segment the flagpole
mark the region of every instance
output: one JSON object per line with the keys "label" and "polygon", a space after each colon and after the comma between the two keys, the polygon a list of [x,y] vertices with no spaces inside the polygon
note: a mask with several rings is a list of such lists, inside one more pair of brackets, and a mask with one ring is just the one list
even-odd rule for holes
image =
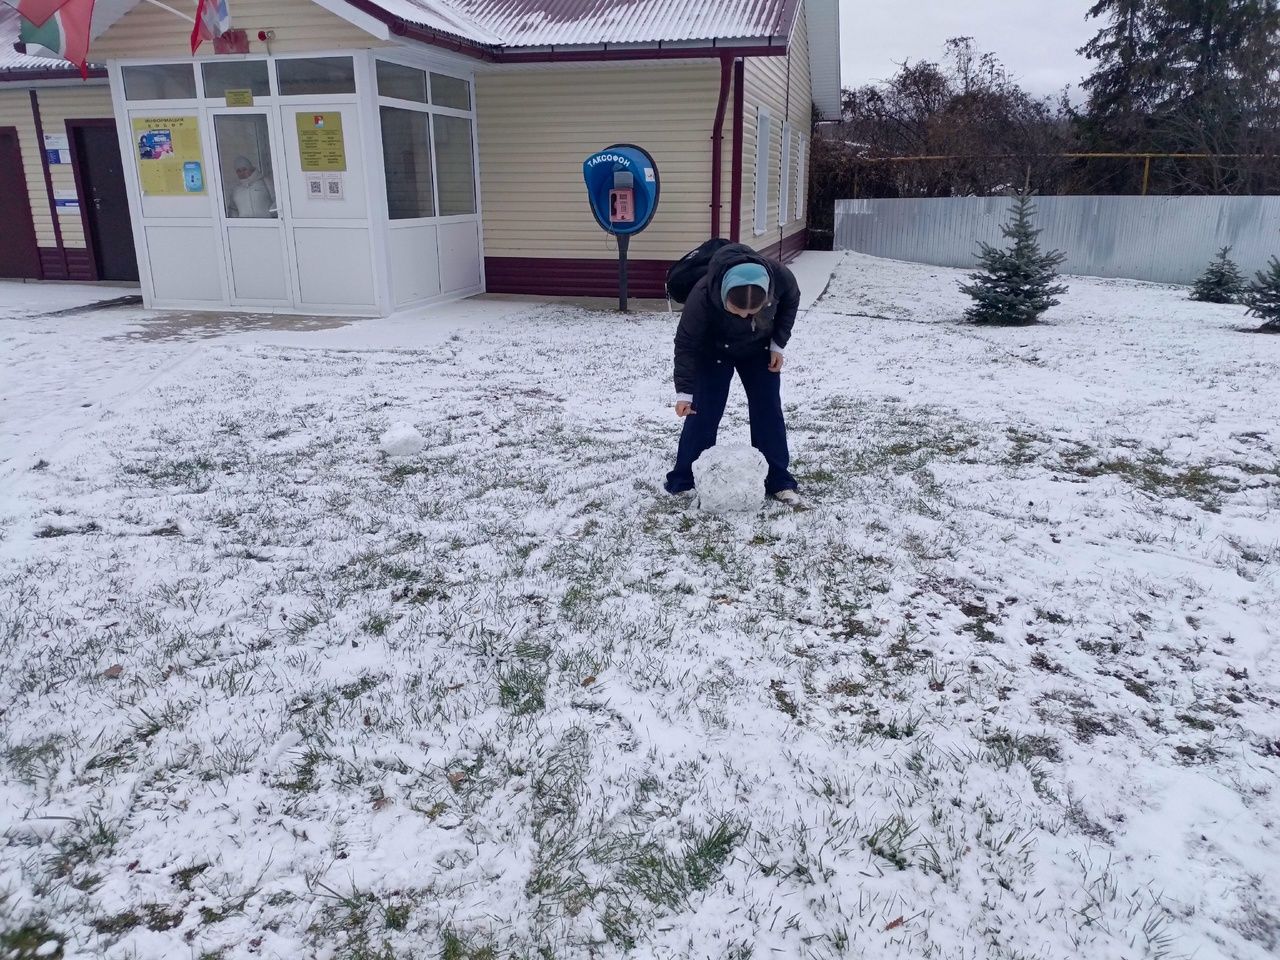
{"label": "flagpole", "polygon": [[191,23],[195,23],[194,17],[186,14],[158,0],[146,0],[144,1],[165,10]]}

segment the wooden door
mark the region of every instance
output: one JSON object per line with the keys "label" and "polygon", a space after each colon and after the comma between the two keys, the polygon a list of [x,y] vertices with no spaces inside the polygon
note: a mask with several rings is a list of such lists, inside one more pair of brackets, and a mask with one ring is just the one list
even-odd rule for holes
{"label": "wooden door", "polygon": [[13,127],[0,127],[0,191],[0,256],[0,278],[21,278],[40,279],[41,272],[38,248],[17,130]]}
{"label": "wooden door", "polygon": [[96,268],[97,279],[135,281],[139,278],[128,200],[115,125],[112,121],[70,121],[68,125],[73,136],[77,179],[84,209],[89,243]]}

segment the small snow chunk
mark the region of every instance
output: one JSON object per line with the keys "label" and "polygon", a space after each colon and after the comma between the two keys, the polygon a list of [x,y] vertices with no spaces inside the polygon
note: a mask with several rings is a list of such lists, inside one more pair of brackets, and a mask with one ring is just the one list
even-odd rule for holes
{"label": "small snow chunk", "polygon": [[763,500],[767,463],[763,455],[752,447],[740,444],[714,446],[703,453],[693,466],[699,509],[712,513],[721,513],[758,510]]}
{"label": "small snow chunk", "polygon": [[51,956],[58,952],[62,946],[61,942],[55,939],[51,939],[42,944],[36,951],[36,956],[41,957]]}
{"label": "small snow chunk", "polygon": [[410,456],[421,452],[426,444],[422,435],[411,425],[403,422],[399,422],[392,425],[381,437],[380,447],[383,452],[390,456]]}
{"label": "small snow chunk", "polygon": [[302,741],[302,735],[297,731],[288,731],[281,737],[263,759],[262,769],[266,771],[272,771],[277,767],[283,755],[297,747]]}

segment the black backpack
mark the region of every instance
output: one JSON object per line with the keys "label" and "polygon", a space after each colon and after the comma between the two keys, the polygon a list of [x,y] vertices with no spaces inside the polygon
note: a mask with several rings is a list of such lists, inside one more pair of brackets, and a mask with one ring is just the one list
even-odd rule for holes
{"label": "black backpack", "polygon": [[690,251],[670,266],[666,274],[665,286],[667,298],[671,301],[682,304],[686,301],[694,286],[706,273],[712,256],[731,241],[724,238],[712,238]]}

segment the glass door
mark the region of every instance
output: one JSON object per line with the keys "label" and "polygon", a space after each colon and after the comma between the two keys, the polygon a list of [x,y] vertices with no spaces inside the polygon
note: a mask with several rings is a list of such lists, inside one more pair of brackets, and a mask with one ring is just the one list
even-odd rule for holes
{"label": "glass door", "polygon": [[287,247],[289,208],[288,188],[284,166],[277,166],[274,159],[280,155],[275,111],[236,108],[210,109],[214,136],[221,219],[231,278],[231,302],[238,306],[294,306],[294,284]]}

